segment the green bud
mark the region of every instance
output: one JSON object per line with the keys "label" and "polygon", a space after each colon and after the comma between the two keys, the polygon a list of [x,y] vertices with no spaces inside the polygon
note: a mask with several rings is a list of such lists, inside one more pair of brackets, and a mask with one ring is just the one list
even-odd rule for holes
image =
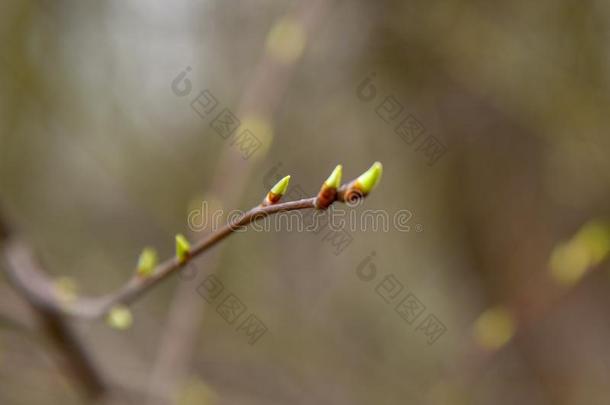
{"label": "green bud", "polygon": [[342,165],[337,165],[331,174],[328,178],[324,183],[326,186],[331,188],[338,189],[339,188],[341,184],[342,172]]}
{"label": "green bud", "polygon": [[280,197],[284,195],[288,187],[291,176],[289,175],[281,179],[279,182],[274,185],[270,191],[273,194]]}
{"label": "green bud", "polygon": [[383,169],[381,162],[375,162],[366,172],[359,176],[356,180],[356,185],[365,195],[372,191],[379,181],[381,177]]}
{"label": "green bud", "polygon": [[262,204],[263,206],[276,204],[286,192],[291,177],[292,176],[288,175],[275,184],[272,188],[267,194],[265,199]]}
{"label": "green bud", "polygon": [[152,248],[148,247],[144,248],[139,257],[138,261],[137,270],[137,274],[143,277],[147,277],[152,275],[158,261],[157,256],[157,252]]}
{"label": "green bud", "polygon": [[186,238],[183,235],[179,234],[175,236],[176,246],[176,256],[180,263],[184,263],[188,258],[190,254],[190,244]]}

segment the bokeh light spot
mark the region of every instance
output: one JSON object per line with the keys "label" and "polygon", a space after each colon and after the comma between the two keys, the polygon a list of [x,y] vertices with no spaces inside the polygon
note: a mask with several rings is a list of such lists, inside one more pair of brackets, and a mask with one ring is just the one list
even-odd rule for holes
{"label": "bokeh light spot", "polygon": [[302,54],[306,43],[306,33],[301,23],[291,18],[283,18],[273,25],[267,37],[266,44],[266,49],[269,54],[276,59],[286,64],[295,62]]}
{"label": "bokeh light spot", "polygon": [[498,306],[486,310],[475,321],[473,333],[475,340],[482,348],[489,350],[497,350],[509,342],[513,336],[515,331],[515,321],[513,316],[509,310],[502,306]]}
{"label": "bokeh light spot", "polygon": [[552,278],[559,283],[568,286],[576,284],[579,281],[589,268],[598,264],[607,256],[610,251],[610,235],[608,226],[600,221],[594,220],[583,225],[579,231],[568,241],[558,244],[553,250],[551,254],[549,265]]}

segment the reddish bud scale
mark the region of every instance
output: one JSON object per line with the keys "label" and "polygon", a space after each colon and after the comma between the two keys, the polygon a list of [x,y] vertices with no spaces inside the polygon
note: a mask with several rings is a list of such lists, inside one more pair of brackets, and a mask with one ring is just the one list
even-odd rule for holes
{"label": "reddish bud scale", "polygon": [[186,252],[183,258],[178,258],[178,263],[181,265],[185,264],[188,261],[192,258],[192,254],[190,252]]}
{"label": "reddish bud scale", "polygon": [[359,199],[364,198],[368,193],[364,193],[361,187],[356,180],[341,188],[338,193],[338,200],[345,203],[353,203]]}
{"label": "reddish bud scale", "polygon": [[272,192],[268,192],[268,193],[262,205],[265,206],[272,205],[278,203],[282,197],[282,194],[276,194]]}
{"label": "reddish bud scale", "polygon": [[334,187],[330,187],[325,184],[323,184],[317,196],[316,203],[316,208],[322,210],[326,209],[336,200],[337,196],[337,191]]}

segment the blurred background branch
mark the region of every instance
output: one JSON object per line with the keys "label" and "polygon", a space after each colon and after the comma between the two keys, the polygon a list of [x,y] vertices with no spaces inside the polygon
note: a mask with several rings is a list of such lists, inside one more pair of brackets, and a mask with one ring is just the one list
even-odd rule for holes
{"label": "blurred background branch", "polygon": [[[69,325],[65,315],[57,308],[49,304],[49,299],[41,294],[48,294],[46,280],[39,279],[44,273],[28,247],[10,236],[5,220],[0,215],[0,244],[5,261],[4,272],[15,289],[19,292],[21,297],[31,308],[37,321],[37,327],[48,340],[58,353],[57,357],[60,366],[77,385],[87,397],[98,399],[108,390],[103,376],[86,348]],[[27,331],[20,321],[12,320],[11,324],[18,325],[20,329]]]}

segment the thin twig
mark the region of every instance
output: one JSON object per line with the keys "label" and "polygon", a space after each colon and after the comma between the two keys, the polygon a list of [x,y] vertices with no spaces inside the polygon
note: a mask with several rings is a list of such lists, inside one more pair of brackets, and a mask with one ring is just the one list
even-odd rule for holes
{"label": "thin twig", "polygon": [[7,264],[6,273],[13,285],[36,311],[43,329],[64,356],[66,368],[70,374],[81,381],[81,385],[90,397],[99,397],[108,391],[103,378],[68,323],[68,317],[87,319],[91,320],[103,316],[115,306],[121,304],[129,304],[160,282],[176,272],[191,261],[228,236],[254,222],[276,213],[307,209],[325,210],[336,201],[351,202],[356,199],[365,197],[378,181],[381,175],[381,164],[377,161],[372,167],[355,180],[340,187],[341,165],[337,166],[329,178],[323,184],[317,196],[284,203],[277,202],[285,192],[290,176],[286,176],[271,189],[262,203],[191,246],[185,241],[177,246],[176,256],[167,260],[155,267],[151,274],[143,275],[139,271],[122,287],[112,293],[96,298],[81,298],[67,297],[49,278],[41,268],[28,246],[21,242],[15,236],[2,241]]}
{"label": "thin twig", "polygon": [[[175,257],[166,260],[158,265],[151,276],[145,277],[134,275],[125,285],[114,292],[97,298],[80,297],[68,303],[62,302],[55,287],[49,279],[42,273],[29,266],[11,266],[11,276],[14,281],[22,290],[26,291],[31,300],[46,308],[50,308],[62,314],[78,318],[95,319],[103,316],[114,306],[120,304],[129,304],[151,288],[177,271],[193,259],[233,233],[238,229],[245,227],[251,223],[276,213],[298,210],[315,208],[316,197],[266,206],[258,206],[245,213],[235,221],[226,225],[194,244],[187,259],[181,262]],[[12,246],[7,249],[8,261],[20,262],[27,253],[26,247],[16,242],[11,242]]]}
{"label": "thin twig", "polygon": [[[108,388],[102,374],[84,346],[61,312],[55,305],[49,305],[46,297],[39,296],[31,287],[30,282],[39,287],[47,282],[41,277],[42,273],[40,266],[32,253],[26,245],[16,240],[10,238],[2,242],[6,260],[5,272],[13,286],[19,291],[32,309],[38,323],[39,328],[57,350],[59,354],[57,358],[62,369],[72,378],[80,384],[78,386],[88,398],[99,398],[107,392]],[[25,274],[30,275],[29,279],[20,278],[16,276]]]}

